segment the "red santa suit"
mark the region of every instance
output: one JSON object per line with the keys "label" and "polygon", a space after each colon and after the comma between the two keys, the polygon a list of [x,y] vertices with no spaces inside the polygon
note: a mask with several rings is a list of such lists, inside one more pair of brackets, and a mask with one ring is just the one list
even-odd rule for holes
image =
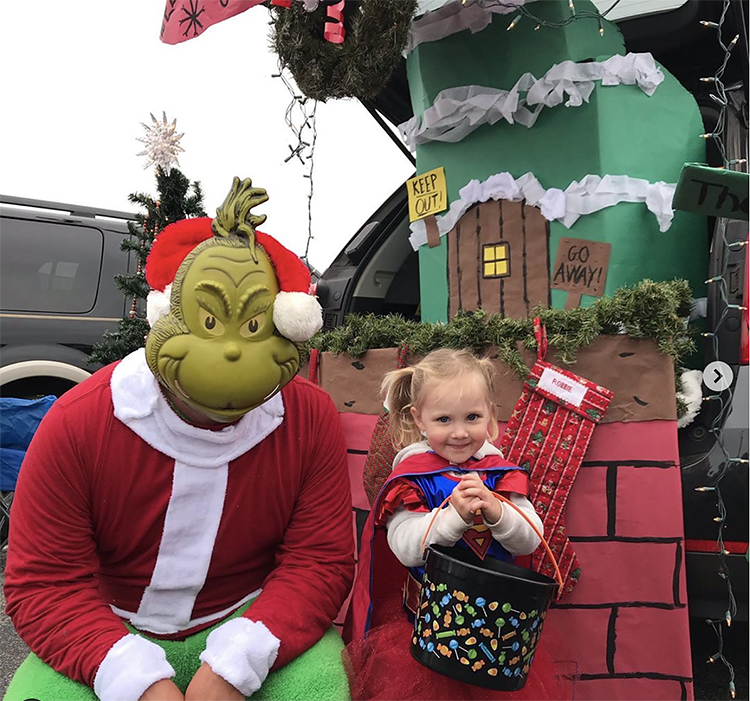
{"label": "red santa suit", "polygon": [[349,484],[344,443],[336,410],[327,394],[301,378],[295,378],[282,391],[232,425],[213,431],[184,423],[167,404],[141,350],[100,371],[58,400],[45,418],[30,447],[18,481],[6,573],[7,610],[19,634],[39,657],[64,675],[93,687],[100,699],[135,700],[154,682],[174,674],[160,646],[127,631],[123,621],[158,636],[181,638],[217,622],[257,595],[257,599],[243,616],[226,622],[210,634],[201,659],[247,696],[258,689],[271,669],[282,666],[312,646],[332,623],[350,587],[354,568]]}

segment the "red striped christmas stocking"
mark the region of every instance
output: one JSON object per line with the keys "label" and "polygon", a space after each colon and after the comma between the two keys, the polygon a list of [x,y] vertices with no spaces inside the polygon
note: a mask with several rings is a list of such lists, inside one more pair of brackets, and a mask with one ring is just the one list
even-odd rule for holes
{"label": "red striped christmas stocking", "polygon": [[[613,395],[611,391],[572,373],[546,362],[547,342],[545,330],[537,317],[534,325],[538,348],[538,358],[524,384],[523,390],[508,424],[500,446],[506,459],[529,470],[531,485],[530,500],[543,521],[545,536],[557,560],[564,582],[564,590],[570,592],[580,576],[580,565],[566,533],[563,512],[571,488],[579,469],[594,429],[604,414]],[[534,569],[554,578],[554,570],[545,550],[540,547],[531,558]]]}

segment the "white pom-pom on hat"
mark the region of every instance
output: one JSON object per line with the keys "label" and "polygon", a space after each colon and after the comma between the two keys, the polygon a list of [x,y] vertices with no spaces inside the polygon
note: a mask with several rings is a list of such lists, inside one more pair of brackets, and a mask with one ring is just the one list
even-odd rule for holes
{"label": "white pom-pom on hat", "polygon": [[157,320],[163,316],[165,316],[169,313],[172,284],[166,286],[163,292],[158,290],[152,290],[148,293],[146,303],[146,317],[150,327],[153,327]]}
{"label": "white pom-pom on hat", "polygon": [[273,311],[273,321],[278,331],[285,337],[294,342],[302,342],[307,340],[322,328],[323,323],[321,307],[316,298],[311,294],[303,292],[287,292],[281,291],[276,295]]}

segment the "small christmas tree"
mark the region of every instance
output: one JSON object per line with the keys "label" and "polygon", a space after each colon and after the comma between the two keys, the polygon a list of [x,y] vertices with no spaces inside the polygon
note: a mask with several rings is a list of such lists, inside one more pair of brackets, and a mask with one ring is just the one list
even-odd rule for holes
{"label": "small christmas tree", "polygon": [[146,167],[156,166],[157,199],[142,193],[129,194],[129,201],[144,208],[145,212],[136,214],[134,222],[128,222],[130,237],[122,241],[122,249],[134,252],[137,257],[136,273],[115,275],[115,284],[132,303],[128,315],[119,321],[117,331],[104,333],[101,342],[95,345],[88,359],[89,364],[107,364],[120,359],[143,345],[149,329],[144,312],[144,305],[137,302],[145,299],[149,291],[144,272],[146,260],[155,236],[168,224],[188,217],[206,216],[203,206],[203,194],[198,180],[192,183],[179,169],[172,167],[172,163],[177,164],[177,153],[183,150],[178,143],[183,134],[176,134],[176,119],[169,124],[165,114],[161,123],[151,115],[153,126],[143,125],[148,135],[139,140],[146,144],[146,149],[137,155],[147,155],[149,160]]}

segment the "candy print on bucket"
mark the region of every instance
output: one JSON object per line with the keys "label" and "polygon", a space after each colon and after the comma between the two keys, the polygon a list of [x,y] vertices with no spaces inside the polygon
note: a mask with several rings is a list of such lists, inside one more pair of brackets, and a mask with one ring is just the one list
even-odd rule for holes
{"label": "candy print on bucket", "polygon": [[[537,572],[493,558],[479,560],[471,551],[458,547],[429,546],[419,603],[415,618],[411,649],[413,657],[431,670],[473,685],[503,691],[517,691],[525,685],[549,606],[560,587],[559,582]],[[498,497],[506,504],[514,505],[502,497]]]}

